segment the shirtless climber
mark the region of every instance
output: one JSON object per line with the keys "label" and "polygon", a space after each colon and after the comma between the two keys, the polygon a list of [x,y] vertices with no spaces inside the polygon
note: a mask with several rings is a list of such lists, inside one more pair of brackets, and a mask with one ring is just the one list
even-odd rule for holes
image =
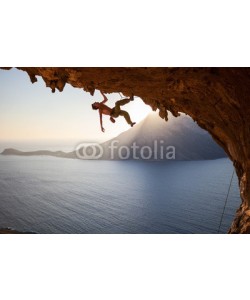
{"label": "shirtless climber", "polygon": [[92,108],[95,110],[98,110],[99,108],[100,122],[102,132],[104,132],[106,130],[103,128],[102,117],[103,114],[111,116],[110,117],[110,121],[114,123],[115,123],[115,119],[113,118],[116,118],[120,116],[123,116],[127,122],[132,127],[137,123],[133,122],[132,122],[128,113],[127,111],[121,110],[120,106],[122,106],[134,100],[134,97],[132,96],[129,98],[124,99],[117,101],[116,100],[115,107],[111,108],[104,104],[105,103],[109,100],[108,99],[105,94],[101,91],[102,96],[103,94],[104,100],[101,102],[96,102],[92,104]]}

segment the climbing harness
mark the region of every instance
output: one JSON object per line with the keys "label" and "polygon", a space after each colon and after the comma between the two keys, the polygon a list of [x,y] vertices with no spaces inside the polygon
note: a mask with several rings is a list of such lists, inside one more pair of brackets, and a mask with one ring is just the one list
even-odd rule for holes
{"label": "climbing harness", "polygon": [[231,187],[235,171],[234,169],[231,177],[231,179],[230,184],[228,190],[225,202],[222,214],[220,221],[219,227],[218,229],[218,233],[220,233],[220,229],[221,229],[222,222],[224,215],[225,210],[227,203]]}

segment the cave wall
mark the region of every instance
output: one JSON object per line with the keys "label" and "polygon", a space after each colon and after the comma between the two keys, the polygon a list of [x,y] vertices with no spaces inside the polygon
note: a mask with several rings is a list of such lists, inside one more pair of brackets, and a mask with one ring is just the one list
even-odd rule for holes
{"label": "cave wall", "polygon": [[20,67],[19,69],[28,73],[32,83],[37,81],[37,76],[42,76],[46,86],[51,88],[52,92],[58,91],[62,92],[66,83],[76,88],[80,88],[94,95],[95,90],[101,90],[107,93],[120,92],[127,96],[133,94],[142,98],[145,103],[151,106],[153,110],[159,110],[160,117],[167,120],[169,110],[176,117],[182,112],[187,114],[203,128],[209,132],[218,144],[222,146],[233,162],[239,181],[242,203],[236,214],[235,219],[229,231],[231,233],[250,233],[250,158],[250,103],[249,99],[250,91],[250,68],[244,68],[129,68],[108,68],[40,67]]}

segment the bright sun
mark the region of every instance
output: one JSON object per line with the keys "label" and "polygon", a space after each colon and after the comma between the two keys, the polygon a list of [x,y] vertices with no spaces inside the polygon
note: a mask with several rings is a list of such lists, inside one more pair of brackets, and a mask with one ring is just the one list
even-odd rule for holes
{"label": "bright sun", "polygon": [[135,97],[134,101],[131,101],[128,105],[127,103],[127,108],[130,113],[131,118],[132,120],[136,120],[137,124],[139,122],[147,116],[152,110],[150,106],[145,104],[140,97]]}

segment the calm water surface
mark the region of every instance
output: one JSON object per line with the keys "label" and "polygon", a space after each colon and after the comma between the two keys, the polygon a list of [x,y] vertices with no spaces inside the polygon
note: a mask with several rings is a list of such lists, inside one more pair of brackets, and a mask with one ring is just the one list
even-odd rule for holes
{"label": "calm water surface", "polygon": [[[30,231],[40,233],[217,233],[221,215],[233,170],[232,163],[227,159],[222,159],[206,161],[179,161],[159,162],[137,161],[86,161],[39,156],[35,157],[0,156],[0,228],[10,227],[22,231]],[[236,175],[234,178],[220,232],[227,232],[235,213],[240,203],[239,190]]]}

